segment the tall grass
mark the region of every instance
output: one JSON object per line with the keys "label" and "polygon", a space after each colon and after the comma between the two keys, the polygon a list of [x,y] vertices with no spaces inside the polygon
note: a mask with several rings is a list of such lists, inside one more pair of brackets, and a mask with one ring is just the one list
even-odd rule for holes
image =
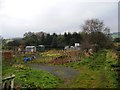
{"label": "tall grass", "polygon": [[[82,61],[74,62],[66,64],[66,66],[67,66],[80,70],[81,73],[70,82],[68,86],[68,84],[66,85],[65,83],[64,87],[81,88],[116,88],[120,87],[118,85],[118,81],[116,80],[117,78],[117,73],[118,72],[114,71],[114,69],[110,66],[113,65],[117,64],[117,58],[118,60],[116,53],[112,50],[102,50],[96,53],[91,57],[90,58],[86,57],[86,58],[84,57]],[[70,83],[73,82],[75,83]]]}

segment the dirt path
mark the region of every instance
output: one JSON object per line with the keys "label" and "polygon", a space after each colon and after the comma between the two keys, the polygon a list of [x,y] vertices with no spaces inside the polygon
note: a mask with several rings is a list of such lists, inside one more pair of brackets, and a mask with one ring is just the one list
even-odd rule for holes
{"label": "dirt path", "polygon": [[62,79],[66,79],[71,78],[79,74],[80,72],[76,70],[69,67],[61,66],[54,66],[46,65],[38,64],[40,65],[36,64],[29,64],[28,66],[32,67],[34,69],[40,70],[44,70],[49,72],[56,76],[60,77]]}

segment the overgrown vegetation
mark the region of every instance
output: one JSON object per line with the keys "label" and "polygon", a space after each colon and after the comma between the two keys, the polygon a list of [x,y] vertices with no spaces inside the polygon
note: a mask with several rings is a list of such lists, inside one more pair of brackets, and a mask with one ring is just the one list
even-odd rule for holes
{"label": "overgrown vegetation", "polygon": [[73,79],[67,84],[63,85],[63,87],[78,88],[119,88],[118,82],[117,79],[118,78],[117,73],[118,72],[114,71],[114,68],[110,66],[118,64],[117,63],[118,58],[115,52],[111,50],[104,50],[100,51],[93,56],[89,58],[83,58],[83,60],[76,62],[74,62],[66,64],[64,65],[66,66],[74,68],[80,70],[80,72],[81,72],[79,76],[77,76]]}
{"label": "overgrown vegetation", "polygon": [[[14,40],[10,42],[6,43],[4,39],[4,48],[5,50],[9,49],[14,51],[14,52],[18,50],[14,50],[21,46],[21,47],[23,51],[19,52],[18,54],[14,54],[14,56],[12,59],[4,61],[4,58],[3,61],[3,77],[10,76],[8,75],[14,74],[16,75],[15,82],[15,86],[18,87],[24,87],[31,88],[35,87],[40,88],[52,88],[56,87],[61,88],[61,87],[65,88],[119,88],[118,79],[118,73],[113,66],[118,65],[118,56],[114,50],[114,48],[119,51],[119,39],[116,39],[113,41],[118,43],[113,43],[110,34],[110,30],[108,27],[104,26],[103,22],[97,19],[90,19],[92,20],[87,20],[82,27],[83,32],[79,33],[75,33],[77,32],[71,33],[70,32],[66,33],[57,35],[58,34],[54,33],[51,35],[47,33],[42,32],[36,33],[29,32],[25,33],[23,38],[18,40]],[[26,45],[33,45],[37,46],[41,44],[43,44],[48,51],[34,53],[35,58],[33,59],[35,60],[28,61],[27,64],[46,64],[46,65],[50,64],[54,66],[55,65],[59,65],[73,68],[80,71],[81,73],[73,78],[65,79],[63,83],[59,78],[45,71],[39,70],[35,70],[31,68],[26,66],[26,64],[23,60],[24,58],[33,56],[31,55],[33,54],[26,54],[24,53],[24,49]],[[63,50],[63,48],[67,45],[72,46],[76,43],[80,43],[80,47],[81,49],[77,51],[73,50]],[[62,50],[56,50],[54,49],[58,49],[62,48]],[[51,50],[48,49],[53,49]],[[92,50],[91,52],[89,51]]]}
{"label": "overgrown vegetation", "polygon": [[[16,86],[29,87],[51,88],[55,87],[62,88],[60,87],[66,88],[64,87],[71,88],[117,88],[119,87],[117,79],[117,73],[112,66],[117,64],[118,58],[118,56],[114,50],[104,49],[93,54],[95,55],[88,57],[87,57],[83,55],[79,54],[80,55],[76,57],[80,57],[80,61],[71,62],[62,64],[62,65],[76,69],[80,71],[80,74],[66,81],[66,78],[63,83],[58,77],[54,76],[47,72],[39,70],[33,70],[32,68],[26,67],[23,61],[22,62],[23,57],[19,58],[15,58],[15,61],[12,62],[9,62],[11,66],[9,66],[10,65],[6,63],[4,67],[3,65],[3,75],[4,77],[14,74],[16,75],[15,84]],[[41,53],[40,56],[44,57],[44,59],[43,59],[39,57],[39,59],[43,60],[43,61],[38,64],[45,62],[45,59],[47,60],[48,58],[52,57],[51,59],[56,57],[59,55],[60,55],[60,51],[54,50],[49,50],[51,51]],[[34,60],[27,63],[28,64],[36,63],[40,60],[36,59]],[[47,61],[46,62],[47,65],[49,61],[49,60]],[[14,62],[14,64],[12,63]],[[6,66],[7,64],[8,66]],[[59,51],[59,54],[58,53]]]}
{"label": "overgrown vegetation", "polygon": [[15,88],[37,88],[41,89],[39,88],[53,88],[57,86],[58,84],[62,82],[59,78],[45,71],[39,70],[35,70],[24,65],[20,64],[15,64],[10,67],[11,66],[5,66],[3,67],[3,71],[2,75],[3,73],[3,78],[13,74],[15,75]]}

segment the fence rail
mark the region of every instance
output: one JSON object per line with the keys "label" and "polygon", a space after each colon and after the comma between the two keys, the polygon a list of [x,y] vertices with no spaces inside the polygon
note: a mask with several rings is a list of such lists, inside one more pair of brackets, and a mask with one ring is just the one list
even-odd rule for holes
{"label": "fence rail", "polygon": [[2,79],[2,89],[4,90],[8,89],[6,90],[13,90],[14,86],[14,81],[15,75],[10,75],[12,76],[9,76],[5,78]]}

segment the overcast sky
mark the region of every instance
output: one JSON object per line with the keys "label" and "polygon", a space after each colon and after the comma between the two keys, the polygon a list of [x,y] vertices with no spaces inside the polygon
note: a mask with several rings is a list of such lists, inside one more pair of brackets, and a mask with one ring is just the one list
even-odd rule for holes
{"label": "overcast sky", "polygon": [[97,18],[104,21],[105,25],[111,28],[111,32],[117,32],[118,30],[118,0],[83,0],[85,1],[81,0],[0,0],[0,36],[1,34],[3,38],[7,38],[22,37],[24,33],[29,31],[34,32],[38,32],[43,31],[49,33],[54,33],[75,32],[73,31],[79,32],[81,31],[81,27],[80,26],[85,23],[84,22],[85,20],[93,18]]}

